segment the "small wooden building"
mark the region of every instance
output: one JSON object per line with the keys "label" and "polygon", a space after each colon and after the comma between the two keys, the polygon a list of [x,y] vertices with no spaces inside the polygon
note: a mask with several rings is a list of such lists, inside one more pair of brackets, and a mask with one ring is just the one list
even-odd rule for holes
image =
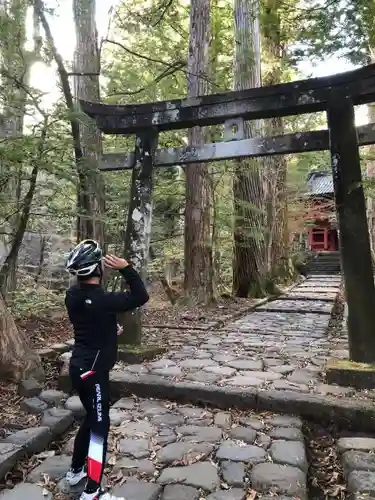
{"label": "small wooden building", "polygon": [[334,192],[332,174],[325,171],[318,171],[310,173],[307,179],[307,189],[305,195],[307,199],[308,209],[307,225],[308,231],[308,249],[313,252],[334,252],[339,250],[339,241],[334,199]]}

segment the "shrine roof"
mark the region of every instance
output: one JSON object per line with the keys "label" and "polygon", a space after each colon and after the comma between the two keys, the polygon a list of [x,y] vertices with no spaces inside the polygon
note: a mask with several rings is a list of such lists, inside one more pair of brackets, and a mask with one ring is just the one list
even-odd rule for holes
{"label": "shrine roof", "polygon": [[331,172],[314,172],[309,174],[307,181],[307,187],[306,194],[309,196],[332,194],[334,193],[333,180]]}

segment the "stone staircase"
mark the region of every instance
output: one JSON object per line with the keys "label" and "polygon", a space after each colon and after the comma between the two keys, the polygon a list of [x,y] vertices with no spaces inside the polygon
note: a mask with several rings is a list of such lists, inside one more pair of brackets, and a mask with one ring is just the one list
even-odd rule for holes
{"label": "stone staircase", "polygon": [[307,266],[307,275],[325,275],[340,274],[341,270],[340,252],[337,251],[333,252],[320,252],[313,254]]}

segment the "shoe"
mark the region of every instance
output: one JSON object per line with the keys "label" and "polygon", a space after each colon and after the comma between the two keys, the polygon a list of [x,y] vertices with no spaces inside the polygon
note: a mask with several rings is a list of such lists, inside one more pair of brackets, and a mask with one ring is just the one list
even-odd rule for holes
{"label": "shoe", "polygon": [[117,497],[108,492],[102,492],[102,490],[98,489],[97,491],[93,493],[89,493],[83,492],[81,495],[79,500],[125,500],[125,498],[121,497]]}
{"label": "shoe", "polygon": [[85,467],[78,472],[74,472],[72,469],[68,471],[65,478],[69,486],[75,486],[81,481],[87,477],[87,473]]}

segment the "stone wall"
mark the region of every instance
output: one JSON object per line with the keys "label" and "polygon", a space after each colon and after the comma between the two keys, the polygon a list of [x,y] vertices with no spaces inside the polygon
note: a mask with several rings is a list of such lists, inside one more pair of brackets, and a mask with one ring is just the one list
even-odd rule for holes
{"label": "stone wall", "polygon": [[[68,284],[69,278],[64,269],[65,262],[67,255],[74,244],[74,240],[72,236],[63,236],[50,232],[45,234],[33,232],[26,232],[20,249],[18,261],[18,269],[21,275],[24,273],[35,276],[39,276],[39,281],[47,285],[53,289],[57,289]],[[0,241],[0,264],[3,263],[8,251],[4,242]]]}

